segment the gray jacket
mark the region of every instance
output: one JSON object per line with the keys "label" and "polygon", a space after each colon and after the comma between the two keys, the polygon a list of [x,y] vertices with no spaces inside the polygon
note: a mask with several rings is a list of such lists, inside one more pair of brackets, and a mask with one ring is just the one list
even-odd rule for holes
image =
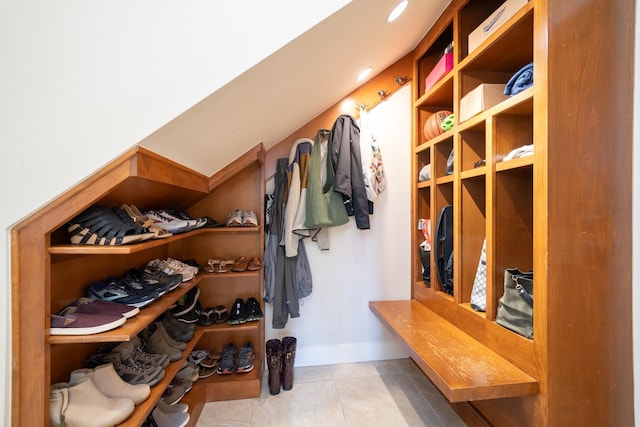
{"label": "gray jacket", "polygon": [[369,215],[370,209],[362,172],[360,144],[360,130],[352,115],[340,115],[334,124],[331,135],[331,156],[335,174],[334,190],[343,196],[348,215],[354,216],[358,229],[370,229]]}

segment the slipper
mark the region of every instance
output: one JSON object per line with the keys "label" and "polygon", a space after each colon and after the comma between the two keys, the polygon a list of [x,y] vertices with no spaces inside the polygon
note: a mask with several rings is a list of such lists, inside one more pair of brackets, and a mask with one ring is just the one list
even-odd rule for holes
{"label": "slipper", "polygon": [[259,257],[254,257],[249,261],[248,265],[247,270],[252,271],[256,271],[261,269],[262,267],[262,262]]}
{"label": "slipper", "polygon": [[192,350],[187,359],[188,361],[197,365],[199,365],[201,361],[205,359],[210,353],[209,350],[203,349],[199,349],[201,350]]}
{"label": "slipper", "polygon": [[248,266],[247,259],[243,256],[241,256],[236,259],[231,269],[234,272],[243,272],[247,270]]}
{"label": "slipper", "polygon": [[222,305],[218,305],[213,308],[213,314],[212,318],[214,323],[217,324],[225,323],[228,318],[229,314],[229,313],[226,307]]}

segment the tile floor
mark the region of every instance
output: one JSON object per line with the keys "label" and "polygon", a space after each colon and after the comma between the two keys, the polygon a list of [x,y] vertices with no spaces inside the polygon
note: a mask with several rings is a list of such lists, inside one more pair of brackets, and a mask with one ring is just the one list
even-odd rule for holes
{"label": "tile floor", "polygon": [[208,403],[204,406],[196,427],[235,426],[313,427],[408,426],[459,427],[466,426],[444,399],[410,359],[394,360],[295,368],[294,388],[290,391],[282,391],[276,396],[269,395],[267,380],[263,381],[261,396],[252,399]]}

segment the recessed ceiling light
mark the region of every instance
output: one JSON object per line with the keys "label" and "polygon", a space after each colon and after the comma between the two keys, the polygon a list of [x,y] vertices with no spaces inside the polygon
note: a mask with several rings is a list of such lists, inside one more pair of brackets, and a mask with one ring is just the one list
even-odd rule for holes
{"label": "recessed ceiling light", "polygon": [[356,80],[358,81],[362,81],[364,79],[369,75],[372,70],[372,67],[369,67],[364,70],[358,75]]}
{"label": "recessed ceiling light", "polygon": [[408,4],[408,0],[404,0],[398,4],[390,13],[387,18],[387,22],[391,22],[395,20],[403,13],[406,8]]}

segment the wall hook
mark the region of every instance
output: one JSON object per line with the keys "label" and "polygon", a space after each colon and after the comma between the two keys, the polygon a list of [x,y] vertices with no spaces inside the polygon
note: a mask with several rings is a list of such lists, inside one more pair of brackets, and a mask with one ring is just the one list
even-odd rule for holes
{"label": "wall hook", "polygon": [[383,100],[388,96],[388,92],[384,90],[379,90],[377,93],[379,96],[381,100]]}
{"label": "wall hook", "polygon": [[398,85],[401,86],[402,86],[408,82],[408,79],[405,77],[397,77],[395,80]]}

